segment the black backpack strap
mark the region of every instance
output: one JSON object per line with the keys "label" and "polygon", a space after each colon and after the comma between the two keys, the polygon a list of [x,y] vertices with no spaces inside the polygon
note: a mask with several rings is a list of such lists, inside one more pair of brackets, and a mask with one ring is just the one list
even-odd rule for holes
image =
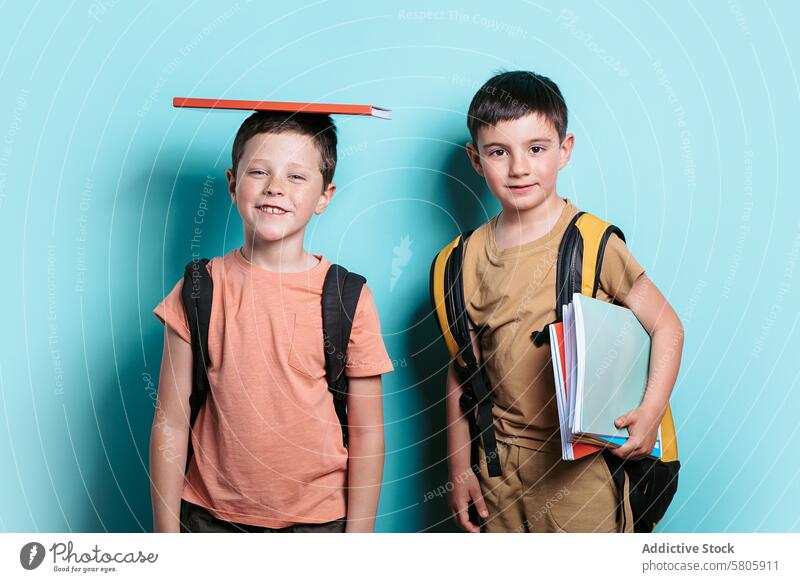
{"label": "black backpack strap", "polygon": [[205,258],[190,261],[185,267],[182,291],[182,299],[191,335],[191,342],[193,357],[192,390],[190,397],[190,433],[185,470],[188,471],[189,463],[193,454],[191,431],[210,390],[210,384],[208,379],[207,370],[211,363],[208,351],[208,335],[213,293],[213,282],[206,266],[209,260]]}
{"label": "black backpack strap", "polygon": [[[556,288],[556,318],[553,323],[562,321],[562,313],[561,308],[571,302],[574,293],[580,293],[582,289],[583,240],[577,223],[578,219],[586,213],[580,210],[572,219],[567,227],[560,243],[557,261]],[[625,241],[624,235],[620,229],[613,225],[609,225],[602,236],[597,253],[595,272],[591,296],[595,298],[599,287],[600,276],[606,244],[612,234],[617,234],[621,240]],[[537,347],[549,342],[549,323],[542,330],[534,331],[531,336]]]}
{"label": "black backpack strap", "polygon": [[[562,320],[561,308],[571,302],[573,293],[581,290],[582,247],[580,233],[576,224],[578,220],[585,212],[580,211],[572,218],[565,231],[559,246],[556,268],[556,319],[551,323],[556,323]],[[549,323],[542,330],[534,331],[531,335],[535,345],[539,347],[545,343],[549,343]]]}
{"label": "black backpack strap", "polygon": [[462,369],[464,391],[460,399],[460,406],[466,414],[471,425],[470,430],[472,438],[472,465],[475,472],[479,472],[477,451],[478,443],[482,441],[489,476],[501,476],[502,472],[494,427],[492,410],[493,406],[489,386],[484,376],[484,370],[479,365],[473,349],[464,294],[463,275],[464,242],[472,232],[467,232],[461,239],[451,254],[445,267],[446,305],[449,310],[448,319],[451,323],[451,330],[460,348],[459,355],[466,366]]}
{"label": "black backpack strap", "polygon": [[348,271],[340,265],[332,264],[328,271],[323,285],[322,306],[324,349],[326,368],[326,376],[329,389],[333,395],[335,410],[341,426],[344,447],[348,447],[347,402],[348,381],[345,371],[348,345],[357,306],[362,288],[367,280],[362,276]]}
{"label": "black backpack strap", "polygon": [[[626,474],[624,461],[611,453],[609,449],[604,448],[601,453],[610,471],[617,495],[616,515],[618,524],[620,528],[620,532],[625,533],[626,524],[626,517],[624,509],[624,496],[625,474]],[[632,484],[629,489],[632,489]]]}

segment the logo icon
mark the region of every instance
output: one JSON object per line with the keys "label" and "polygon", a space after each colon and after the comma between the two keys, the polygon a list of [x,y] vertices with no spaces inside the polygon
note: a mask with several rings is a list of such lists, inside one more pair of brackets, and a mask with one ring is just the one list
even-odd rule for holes
{"label": "logo icon", "polygon": [[411,247],[412,241],[409,235],[407,234],[402,236],[398,245],[393,247],[393,257],[391,265],[392,275],[390,283],[390,293],[394,289],[402,274],[404,266],[407,266],[413,254]]}
{"label": "logo icon", "polygon": [[29,542],[23,546],[20,552],[20,562],[23,568],[27,570],[32,570],[38,567],[43,562],[46,553],[43,545],[37,542]]}

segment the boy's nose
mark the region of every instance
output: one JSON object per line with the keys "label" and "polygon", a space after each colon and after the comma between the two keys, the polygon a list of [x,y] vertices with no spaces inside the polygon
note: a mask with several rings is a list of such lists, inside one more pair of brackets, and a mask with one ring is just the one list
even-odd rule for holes
{"label": "boy's nose", "polygon": [[530,165],[525,157],[517,157],[512,160],[509,171],[510,175],[515,176],[522,176],[527,175],[531,173],[531,169]]}
{"label": "boy's nose", "polygon": [[284,195],[284,190],[283,186],[279,180],[273,179],[265,186],[264,193],[267,195],[273,196]]}

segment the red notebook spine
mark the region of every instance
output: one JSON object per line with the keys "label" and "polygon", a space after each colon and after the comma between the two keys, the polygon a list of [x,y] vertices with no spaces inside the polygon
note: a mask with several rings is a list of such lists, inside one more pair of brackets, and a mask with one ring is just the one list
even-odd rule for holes
{"label": "red notebook spine", "polygon": [[193,98],[173,97],[173,107],[224,109],[243,110],[259,110],[314,113],[328,114],[363,115],[370,116],[374,115],[374,110],[386,111],[385,109],[368,105],[333,104],[317,103],[287,102],[240,100]]}

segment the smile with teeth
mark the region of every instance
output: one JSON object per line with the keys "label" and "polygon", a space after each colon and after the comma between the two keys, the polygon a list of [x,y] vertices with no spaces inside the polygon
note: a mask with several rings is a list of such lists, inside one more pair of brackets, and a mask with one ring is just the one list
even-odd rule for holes
{"label": "smile with teeth", "polygon": [[278,215],[286,214],[287,211],[281,208],[273,206],[267,205],[263,205],[256,208],[262,213]]}

